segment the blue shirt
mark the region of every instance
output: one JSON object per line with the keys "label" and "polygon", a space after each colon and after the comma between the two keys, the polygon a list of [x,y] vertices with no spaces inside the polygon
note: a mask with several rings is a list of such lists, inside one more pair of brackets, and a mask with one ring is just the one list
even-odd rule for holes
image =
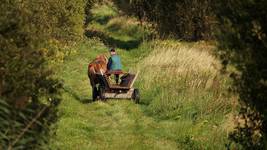
{"label": "blue shirt", "polygon": [[122,67],[121,60],[120,56],[116,55],[113,55],[109,58],[107,66],[108,70],[112,70],[110,71],[115,70],[122,70]]}

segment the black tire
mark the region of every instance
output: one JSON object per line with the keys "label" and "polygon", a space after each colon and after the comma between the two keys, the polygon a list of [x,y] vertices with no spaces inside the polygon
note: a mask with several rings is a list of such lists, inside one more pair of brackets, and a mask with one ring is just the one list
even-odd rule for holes
{"label": "black tire", "polygon": [[133,96],[132,97],[136,104],[137,102],[137,105],[140,101],[140,94],[139,89],[134,89]]}
{"label": "black tire", "polygon": [[99,86],[99,90],[98,93],[101,100],[104,100],[105,99],[104,95],[105,89],[103,86]]}
{"label": "black tire", "polygon": [[94,87],[92,91],[92,100],[95,101],[97,100],[98,92],[97,87]]}

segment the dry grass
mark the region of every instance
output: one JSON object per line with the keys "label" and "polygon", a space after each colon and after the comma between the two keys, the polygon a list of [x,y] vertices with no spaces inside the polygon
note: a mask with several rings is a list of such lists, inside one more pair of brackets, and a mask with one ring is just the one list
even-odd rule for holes
{"label": "dry grass", "polygon": [[[142,103],[148,105],[147,113],[159,119],[171,119],[183,121],[188,121],[193,123],[188,128],[194,130],[195,141],[201,145],[196,146],[206,148],[208,144],[213,145],[214,143],[221,144],[226,141],[228,132],[232,129],[232,121],[231,123],[232,110],[236,108],[233,98],[227,94],[227,88],[231,83],[228,78],[220,74],[219,70],[221,66],[217,59],[210,53],[214,47],[204,42],[196,43],[186,43],[171,41],[157,41],[153,43],[154,45],[154,50],[151,54],[138,64],[137,68],[140,72],[140,78],[138,84],[142,92]],[[184,134],[188,134],[186,130]],[[212,140],[213,144],[209,142]],[[206,135],[200,135],[204,133]]]}
{"label": "dry grass", "polygon": [[[210,84],[210,80],[214,80],[218,74],[219,62],[211,55],[205,50],[200,49],[191,45],[186,45],[182,43],[175,43],[171,44],[170,41],[159,42],[159,43],[155,42],[155,50],[143,61],[139,65],[139,70],[145,70],[145,72],[150,72],[144,74],[143,78],[145,78],[145,82],[154,81],[154,78],[158,79],[162,79],[161,81],[179,80],[179,78],[184,77],[190,77],[190,75],[194,75],[198,76],[204,75],[209,77],[209,81],[203,81],[203,79],[195,77],[189,83],[192,88],[198,87],[200,85],[205,83],[207,86],[211,86]],[[144,85],[150,85],[149,83]],[[211,47],[206,47],[209,48]]]}

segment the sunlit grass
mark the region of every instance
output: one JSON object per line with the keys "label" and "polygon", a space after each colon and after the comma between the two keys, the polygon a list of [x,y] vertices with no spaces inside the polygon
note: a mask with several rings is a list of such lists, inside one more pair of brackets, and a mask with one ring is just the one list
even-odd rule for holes
{"label": "sunlit grass", "polygon": [[[195,44],[187,44],[174,42],[168,46],[163,44],[171,41],[153,41],[149,43],[145,43],[137,49],[130,51],[118,50],[123,59],[122,59],[125,70],[130,69],[134,72],[140,71],[136,86],[141,89],[141,105],[137,105],[130,101],[126,100],[112,100],[105,102],[87,103],[91,101],[91,90],[86,72],[88,62],[97,55],[103,53],[107,53],[107,48],[98,41],[94,40],[78,47],[79,51],[65,60],[66,61],[61,74],[59,74],[65,81],[65,91],[63,95],[63,101],[60,107],[60,113],[61,117],[57,125],[57,135],[51,144],[51,148],[70,149],[179,149],[224,149],[224,144],[227,143],[227,135],[229,123],[231,124],[227,116],[231,113],[231,103],[223,94],[227,81],[224,77],[220,77],[218,70],[211,63],[218,66],[218,63],[214,57],[204,50],[198,49]],[[137,54],[145,51],[149,51],[142,56]],[[203,67],[197,63],[204,63],[208,68]],[[207,59],[198,60],[198,56],[202,56]],[[168,61],[159,56],[170,57]],[[180,56],[186,57],[177,61]],[[191,62],[194,68],[189,67]],[[164,49],[168,49],[165,54]],[[213,85],[218,81],[218,85]]]}
{"label": "sunlit grass", "polygon": [[[225,94],[228,86],[231,83],[229,79],[219,73],[220,64],[214,56],[210,53],[215,47],[205,42],[193,43],[180,42],[169,40],[143,41],[138,47],[128,50],[117,48],[117,52],[122,57],[123,71],[140,72],[135,87],[139,88],[141,92],[141,104],[136,104],[128,100],[112,100],[105,102],[99,102],[91,103],[91,89],[87,75],[87,64],[98,55],[103,53],[109,56],[108,51],[109,47],[105,46],[99,39],[90,39],[75,47],[70,55],[64,59],[64,63],[58,71],[57,76],[64,80],[64,86],[63,99],[59,109],[60,118],[56,126],[56,132],[51,141],[49,147],[53,149],[109,149],[113,150],[124,149],[157,149],[161,150],[184,149],[225,149],[225,145],[228,141],[227,134],[232,128],[232,119],[234,107],[234,98],[229,97]],[[101,22],[101,17],[106,16],[108,19],[105,24],[100,24],[99,20],[92,23],[90,27],[102,31],[115,38],[125,41],[132,39],[137,40],[141,38],[138,32],[142,32],[133,19],[121,17],[108,6],[103,6],[94,8],[93,13]],[[111,30],[112,25],[119,28]]]}
{"label": "sunlit grass", "polygon": [[92,30],[101,32],[107,36],[108,36],[114,39],[122,41],[129,41],[133,40],[136,41],[143,40],[144,37],[150,33],[149,29],[145,29],[144,27],[140,26],[138,20],[132,17],[128,17],[124,15],[119,14],[118,10],[112,5],[95,5],[91,12],[93,20],[90,23],[87,28],[88,30]]}

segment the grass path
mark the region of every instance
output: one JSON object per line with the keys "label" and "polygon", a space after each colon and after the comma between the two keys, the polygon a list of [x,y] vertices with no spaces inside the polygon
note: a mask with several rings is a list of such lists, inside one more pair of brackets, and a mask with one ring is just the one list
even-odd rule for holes
{"label": "grass path", "polygon": [[[148,33],[137,25],[134,19],[125,17],[118,15],[112,6],[103,5],[92,9],[93,19],[87,30],[94,32],[99,39],[88,39],[88,41],[82,43],[72,50],[72,54],[64,60],[64,63],[56,76],[64,80],[63,100],[59,108],[60,119],[55,126],[56,134],[52,139],[49,146],[51,149],[78,150],[92,150],[97,149],[120,150],[131,149],[142,150],[151,149],[155,150],[190,149],[225,149],[224,145],[227,141],[227,116],[231,111],[230,101],[226,101],[221,91],[223,87],[213,83],[226,82],[217,75],[212,66],[215,59],[205,51],[206,47],[200,49],[201,44],[194,48],[192,44],[169,41],[171,42],[160,41],[162,46],[156,47],[154,42],[147,43],[142,41],[142,36]],[[91,96],[91,89],[87,75],[87,64],[98,55],[104,53],[108,55],[107,51],[110,43],[114,43],[122,59],[124,70],[136,70],[137,68],[141,70],[136,86],[141,89],[141,105],[128,100],[111,100],[104,102],[99,101],[92,103]]]}
{"label": "grass path", "polygon": [[[154,118],[147,116],[144,112],[146,106],[138,105],[131,101],[125,100],[112,100],[105,102],[100,102],[91,103],[91,89],[87,78],[86,71],[88,61],[96,55],[105,52],[106,48],[102,45],[96,42],[91,41],[88,45],[84,45],[78,49],[80,49],[79,53],[73,55],[66,60],[60,74],[65,82],[63,97],[63,100],[60,106],[60,119],[57,125],[57,136],[53,140],[51,146],[52,148],[69,149],[167,149],[177,149],[176,141],[173,138],[178,131],[182,129],[178,123],[173,121],[167,121],[157,122]],[[123,56],[133,60],[137,58],[130,58],[131,55],[125,55]],[[173,126],[170,128],[165,128],[169,126]],[[124,52],[128,54],[132,52]],[[92,47],[89,50],[88,47]]]}

